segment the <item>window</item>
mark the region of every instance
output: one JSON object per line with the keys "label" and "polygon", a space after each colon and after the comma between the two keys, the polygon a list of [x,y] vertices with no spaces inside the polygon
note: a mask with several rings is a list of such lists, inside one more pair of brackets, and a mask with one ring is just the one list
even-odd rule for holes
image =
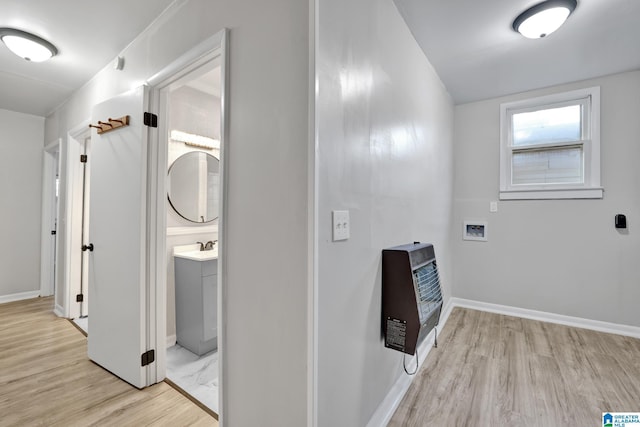
{"label": "window", "polygon": [[557,199],[602,198],[603,190],[600,185],[599,96],[599,86],[553,95],[501,104],[500,199]]}

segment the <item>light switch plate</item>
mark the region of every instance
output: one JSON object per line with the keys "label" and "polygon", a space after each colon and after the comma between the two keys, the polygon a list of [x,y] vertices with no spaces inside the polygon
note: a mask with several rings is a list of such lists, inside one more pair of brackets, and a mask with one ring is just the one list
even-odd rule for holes
{"label": "light switch plate", "polygon": [[498,211],[498,202],[496,201],[490,201],[490,212],[494,213]]}
{"label": "light switch plate", "polygon": [[333,210],[332,213],[333,241],[340,241],[349,239],[350,235],[350,231],[349,210]]}

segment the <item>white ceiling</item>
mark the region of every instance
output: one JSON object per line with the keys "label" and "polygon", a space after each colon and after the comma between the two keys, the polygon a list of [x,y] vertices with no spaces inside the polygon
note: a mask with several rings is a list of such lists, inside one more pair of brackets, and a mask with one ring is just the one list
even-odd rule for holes
{"label": "white ceiling", "polygon": [[640,69],[640,0],[578,0],[578,6],[562,28],[545,38],[533,40],[525,38],[511,29],[512,22],[520,13],[542,0],[394,0],[411,31],[457,104],[479,100],[626,71]]}
{"label": "white ceiling", "polygon": [[[640,68],[640,0],[578,0],[578,6],[565,25],[547,38],[536,40],[525,39],[510,28],[515,16],[539,0],[394,0],[415,37],[456,102],[463,103]],[[174,0],[60,0],[50,1],[0,0],[0,27],[13,27],[31,32],[53,42],[60,51],[59,55],[44,63],[30,63],[12,54],[0,42],[0,108],[42,116],[51,112],[101,69],[111,61]]]}
{"label": "white ceiling", "polygon": [[110,0],[106,1],[92,0],[0,0],[0,27],[12,27],[33,33],[53,43],[59,49],[59,55],[43,63],[32,63],[15,56],[0,41],[0,109],[4,109],[41,116],[45,116],[70,97],[72,93],[108,64],[174,0]]}

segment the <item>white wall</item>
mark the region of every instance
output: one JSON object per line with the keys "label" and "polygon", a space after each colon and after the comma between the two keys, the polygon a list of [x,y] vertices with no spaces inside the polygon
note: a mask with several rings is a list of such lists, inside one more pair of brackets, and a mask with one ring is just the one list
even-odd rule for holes
{"label": "white wall", "polygon": [[2,208],[0,212],[0,297],[40,290],[40,256],[42,185],[44,118],[0,109],[0,194],[2,198]]}
{"label": "white wall", "polygon": [[[381,252],[384,248],[414,241],[434,243],[446,298],[451,294],[451,257],[450,240],[453,174],[453,104],[439,78],[416,43],[391,0],[321,0],[320,5],[317,68],[319,87],[317,102],[318,138],[318,296],[318,426],[365,426],[399,376],[403,375],[402,354],[384,347],[381,335]],[[342,242],[331,242],[331,212],[334,208],[350,210],[351,238]]]}
{"label": "white wall", "polygon": [[[457,261],[454,276],[454,296],[463,298],[639,327],[638,304],[640,297],[640,169],[637,164],[640,157],[640,70],[496,99],[456,106],[455,115],[454,257]],[[605,190],[603,200],[500,201],[498,213],[489,213],[489,200],[498,200],[499,186],[499,103],[592,86],[601,86],[601,162],[602,184]],[[462,223],[464,219],[488,219],[489,239],[487,243],[462,241]],[[614,216],[618,213],[626,214],[629,228],[625,234],[614,229]]]}
{"label": "white wall", "polygon": [[309,3],[295,0],[257,1],[188,0],[179,2],[124,51],[125,69],[119,72],[108,66],[46,120],[46,140],[66,136],[66,130],[87,119],[92,105],[129,89],[150,77],[191,47],[225,27],[230,28],[228,185],[229,190],[227,259],[226,342],[222,349],[226,364],[223,368],[226,382],[222,391],[225,401],[222,410],[226,426],[276,425],[281,426],[300,426],[306,423],[307,301],[307,193],[309,21]]}

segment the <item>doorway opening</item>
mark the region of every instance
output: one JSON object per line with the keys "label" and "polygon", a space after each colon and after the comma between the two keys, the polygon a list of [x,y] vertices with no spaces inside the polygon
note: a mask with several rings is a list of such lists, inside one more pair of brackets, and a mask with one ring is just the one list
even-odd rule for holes
{"label": "doorway opening", "polygon": [[165,110],[168,135],[167,141],[168,201],[166,212],[167,284],[167,331],[166,378],[215,415],[219,414],[218,335],[218,235],[221,186],[220,172],[221,148],[221,61],[218,57],[187,74],[167,87],[166,105]]}
{"label": "doorway opening", "polygon": [[81,137],[80,147],[80,166],[81,172],[78,178],[77,189],[78,193],[76,200],[80,201],[72,226],[73,233],[72,244],[75,255],[72,259],[73,266],[72,270],[71,295],[71,304],[77,304],[78,316],[72,320],[88,335],[88,305],[89,294],[88,289],[89,271],[89,254],[88,250],[89,234],[90,170],[90,153],[91,141],[90,132]]}
{"label": "doorway opening", "polygon": [[[224,345],[226,336],[224,328],[225,309],[226,211],[227,190],[225,176],[225,153],[227,141],[226,109],[227,105],[228,30],[224,29],[195,46],[148,81],[151,91],[150,108],[158,115],[158,127],[150,136],[158,142],[152,150],[152,183],[150,251],[150,274],[155,285],[152,289],[149,307],[155,310],[155,322],[151,322],[157,347],[156,379],[166,381],[186,394],[223,423],[225,403],[224,395],[225,371]],[[175,376],[172,369],[167,369],[167,349],[185,340],[178,338],[176,289],[182,281],[176,284],[175,252],[187,252],[190,246],[202,261],[199,286],[202,297],[197,305],[184,304],[198,312],[203,321],[199,323],[203,331],[205,323],[216,328],[200,335],[203,346],[192,353],[200,360],[199,352],[212,353],[211,345],[215,337],[217,366],[211,364],[206,368],[207,376],[217,377],[217,390],[203,390],[211,406],[204,405],[196,391],[170,380]],[[195,164],[185,169],[197,169],[197,187],[205,191],[208,198],[218,199],[217,215],[210,216],[202,199],[196,197],[195,221],[188,220],[189,212],[178,214],[172,204],[188,193],[179,191],[180,185],[170,183],[169,166],[174,164],[185,147],[201,149]],[[172,106],[171,98],[189,97],[189,93],[208,100],[196,108]],[[209,174],[208,165],[213,153],[218,154],[218,173]],[[185,327],[192,333],[201,329]],[[212,251],[218,258],[212,263]],[[217,179],[217,191],[212,187]]]}
{"label": "doorway opening", "polygon": [[40,293],[42,297],[56,294],[57,288],[57,276],[59,272],[57,267],[58,259],[58,241],[57,237],[58,227],[59,205],[59,178],[60,144],[58,140],[46,146],[44,151],[43,162],[43,181],[42,204],[42,233],[41,258],[41,280]]}
{"label": "doorway opening", "polygon": [[87,332],[88,298],[88,261],[87,254],[82,249],[88,240],[90,179],[90,165],[92,160],[90,155],[91,139],[91,134],[87,123],[83,123],[68,132],[66,143],[63,148],[63,155],[66,161],[66,165],[62,172],[63,176],[61,181],[64,186],[64,196],[60,198],[64,205],[64,217],[58,238],[60,247],[62,251],[58,264],[61,271],[57,276],[62,279],[56,292],[56,301],[60,300],[60,316],[71,319],[78,324],[85,333]]}

